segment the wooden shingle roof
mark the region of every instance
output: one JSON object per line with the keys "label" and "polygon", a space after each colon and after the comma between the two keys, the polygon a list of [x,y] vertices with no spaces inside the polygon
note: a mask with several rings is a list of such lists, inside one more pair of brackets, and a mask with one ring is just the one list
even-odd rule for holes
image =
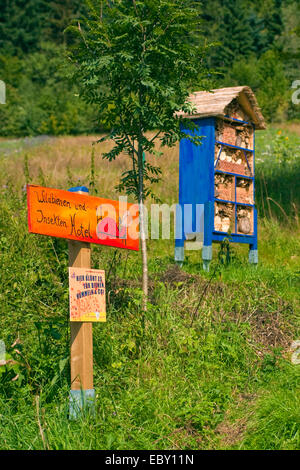
{"label": "wooden shingle roof", "polygon": [[265,129],[266,127],[265,121],[255,96],[250,87],[246,86],[239,86],[237,87],[231,87],[212,90],[211,92],[201,91],[192,93],[189,97],[189,100],[195,108],[195,113],[191,115],[183,113],[179,113],[182,117],[189,118],[199,118],[213,116],[223,117],[227,115],[227,108],[233,100],[236,100],[249,118],[255,125],[256,129]]}

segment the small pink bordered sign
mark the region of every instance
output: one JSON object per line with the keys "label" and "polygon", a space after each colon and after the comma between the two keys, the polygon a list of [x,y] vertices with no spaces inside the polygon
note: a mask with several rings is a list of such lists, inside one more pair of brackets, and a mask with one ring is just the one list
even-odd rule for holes
{"label": "small pink bordered sign", "polygon": [[106,311],[105,288],[105,271],[85,268],[77,268],[69,267],[69,284],[70,306],[70,322],[106,322]]}

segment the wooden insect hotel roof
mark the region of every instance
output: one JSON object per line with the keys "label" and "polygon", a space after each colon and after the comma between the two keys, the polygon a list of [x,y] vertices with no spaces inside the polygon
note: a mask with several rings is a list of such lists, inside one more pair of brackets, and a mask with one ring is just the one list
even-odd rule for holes
{"label": "wooden insect hotel roof", "polygon": [[[189,100],[195,109],[195,112],[191,115],[182,112],[178,114],[185,118],[198,118],[214,116],[219,117],[236,117],[231,111],[237,107],[239,107],[245,114],[245,120],[249,120],[254,124],[256,129],[265,129],[266,127],[265,121],[255,96],[250,87],[246,86],[240,86],[236,87],[232,87],[216,89],[209,92],[205,91],[194,92],[189,96]],[[241,119],[242,116],[238,115],[237,118]]]}

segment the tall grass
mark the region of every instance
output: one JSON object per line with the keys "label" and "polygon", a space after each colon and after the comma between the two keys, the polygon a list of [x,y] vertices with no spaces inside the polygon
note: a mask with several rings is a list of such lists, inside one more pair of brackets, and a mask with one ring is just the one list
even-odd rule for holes
{"label": "tall grass", "polygon": [[256,153],[256,192],[258,208],[259,212],[262,217],[270,219],[274,218],[278,219],[285,224],[291,225],[291,228],[299,229],[300,191],[300,137],[288,132],[272,128],[258,136],[258,149]]}

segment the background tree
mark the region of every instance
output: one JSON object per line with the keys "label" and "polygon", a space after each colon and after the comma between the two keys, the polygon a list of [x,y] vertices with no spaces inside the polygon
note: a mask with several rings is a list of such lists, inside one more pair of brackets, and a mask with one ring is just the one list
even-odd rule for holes
{"label": "background tree", "polygon": [[222,67],[230,67],[234,61],[244,56],[248,56],[252,52],[253,44],[253,37],[250,24],[247,17],[247,11],[239,0],[224,0],[222,3],[221,18],[221,22],[219,26],[219,39],[221,43],[217,49],[215,59],[218,65]]}
{"label": "background tree", "polygon": [[[130,168],[123,173],[119,188],[135,196],[140,206],[140,233],[143,270],[143,309],[146,310],[148,289],[147,251],[143,205],[146,198],[152,194],[151,184],[157,182],[160,176],[160,169],[147,161],[147,154],[161,155],[154,146],[157,141],[163,146],[173,146],[183,135],[179,126],[181,119],[174,114],[181,110],[191,110],[186,101],[189,93],[194,85],[198,90],[206,88],[206,74],[202,65],[205,48],[199,29],[199,4],[186,0],[124,0],[111,2],[88,1],[89,14],[87,19],[70,28],[78,34],[81,40],[71,49],[71,59],[77,65],[74,77],[81,87],[81,95],[85,100],[98,106],[100,118],[111,130],[105,138],[114,141],[113,149],[102,156],[109,160],[113,160],[122,153],[126,153],[130,160]],[[154,129],[154,135],[148,135]],[[198,143],[200,139],[193,138]]]}
{"label": "background tree", "polygon": [[47,9],[47,2],[44,0],[1,0],[0,17],[0,49],[1,53],[5,52],[12,55],[18,55],[22,53],[28,53],[37,50],[45,22],[45,13]]}

